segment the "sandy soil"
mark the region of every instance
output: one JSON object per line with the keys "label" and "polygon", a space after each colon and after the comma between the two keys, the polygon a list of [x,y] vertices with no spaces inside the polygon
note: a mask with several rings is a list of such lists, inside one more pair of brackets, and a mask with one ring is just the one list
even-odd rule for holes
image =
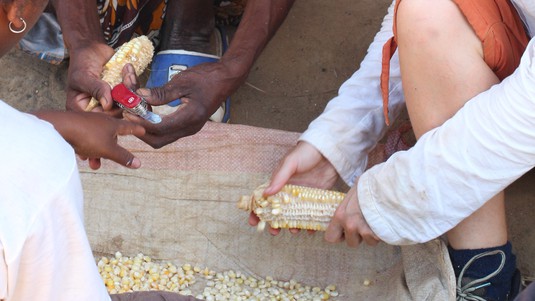
{"label": "sandy soil", "polygon": [[[328,101],[336,94],[338,88],[358,67],[374,34],[377,30],[389,4],[390,0],[364,0],[357,3],[350,0],[324,1],[318,0],[298,0],[285,23],[254,66],[245,85],[232,98],[231,122],[300,132],[305,130],[310,121],[320,114]],[[53,66],[17,51],[13,51],[0,60],[0,67],[4,72],[4,76],[0,77],[0,94],[2,98],[20,110],[26,111],[41,108],[63,108],[65,96],[66,65]],[[525,275],[535,276],[535,226],[534,186],[530,185],[535,179],[532,171],[512,185],[507,191],[507,207],[511,238],[518,257],[519,267]]]}

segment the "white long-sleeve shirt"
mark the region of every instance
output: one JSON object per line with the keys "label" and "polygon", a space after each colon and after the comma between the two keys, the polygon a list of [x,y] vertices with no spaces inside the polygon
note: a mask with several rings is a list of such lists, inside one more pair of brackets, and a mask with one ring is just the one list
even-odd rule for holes
{"label": "white long-sleeve shirt", "polygon": [[[299,139],[310,143],[322,153],[332,163],[346,183],[352,185],[355,178],[363,173],[367,165],[367,155],[384,135],[387,129],[383,113],[383,107],[380,80],[382,61],[382,49],[387,40],[393,36],[392,26],[393,22],[394,4],[389,7],[387,16],[383,20],[380,31],[376,35],[368,50],[367,54],[362,62],[358,71],[340,87],[338,96],[329,101],[323,113],[313,121]],[[391,121],[399,115],[405,104],[402,90],[398,56],[396,52],[392,58],[391,63],[389,86],[389,109]]]}
{"label": "white long-sleeve shirt", "polygon": [[[479,208],[489,199],[530,169],[535,165],[535,126],[535,79],[535,41],[530,42],[517,71],[500,84],[470,100],[456,115],[442,126],[425,134],[412,149],[393,155],[386,163],[380,164],[365,172],[366,156],[385,131],[379,82],[382,44],[392,35],[391,29],[393,9],[392,5],[359,70],[340,88],[339,95],[330,102],[324,113],[314,120],[300,139],[314,145],[335,167],[346,182],[351,186],[356,176],[361,175],[358,185],[359,204],[366,220],[374,232],[384,241],[391,244],[408,244],[428,241],[443,234]],[[397,56],[395,54],[391,64],[390,93],[390,109],[394,117],[403,105],[402,92]],[[512,0],[532,37],[535,29],[535,4],[529,0]]]}

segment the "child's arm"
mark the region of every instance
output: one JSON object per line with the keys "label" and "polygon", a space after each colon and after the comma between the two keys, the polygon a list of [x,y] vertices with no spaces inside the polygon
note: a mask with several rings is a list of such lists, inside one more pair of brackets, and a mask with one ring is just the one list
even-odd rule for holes
{"label": "child's arm", "polygon": [[[118,135],[130,135],[141,136],[146,132],[143,127],[127,121],[114,118],[104,114],[80,112],[48,111],[41,111],[32,113],[39,118],[50,122],[69,144],[71,144],[75,151],[82,159],[91,158],[104,158],[112,160],[120,164],[130,168],[140,168],[141,162],[132,153],[120,146],[117,142]],[[97,169],[99,165],[89,164],[92,168]]]}

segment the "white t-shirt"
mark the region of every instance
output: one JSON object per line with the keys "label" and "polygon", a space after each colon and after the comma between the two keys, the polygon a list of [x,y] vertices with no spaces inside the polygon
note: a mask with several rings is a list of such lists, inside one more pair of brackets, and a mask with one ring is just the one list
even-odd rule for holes
{"label": "white t-shirt", "polygon": [[83,225],[83,194],[73,149],[55,130],[52,125],[29,114],[21,113],[0,100],[0,138],[2,142],[0,149],[0,300],[10,301],[49,300],[57,301],[64,300],[111,300],[98,273]]}
{"label": "white t-shirt", "polygon": [[[312,123],[299,139],[314,145],[335,167],[347,184],[352,185],[356,177],[361,175],[358,185],[358,198],[365,219],[376,234],[384,241],[391,244],[408,244],[428,241],[443,234],[482,206],[485,202],[535,165],[535,118],[535,49],[535,41],[530,43],[516,72],[500,84],[470,100],[456,115],[442,126],[425,134],[411,150],[394,154],[386,163],[380,164],[365,172],[367,155],[386,131],[382,110],[382,99],[379,86],[383,45],[392,35],[393,4],[359,69],[342,87],[338,96],[329,102],[324,112]],[[404,104],[397,52],[391,62],[389,109],[393,121]],[[512,0],[532,36],[535,29],[535,3],[531,0]]]}

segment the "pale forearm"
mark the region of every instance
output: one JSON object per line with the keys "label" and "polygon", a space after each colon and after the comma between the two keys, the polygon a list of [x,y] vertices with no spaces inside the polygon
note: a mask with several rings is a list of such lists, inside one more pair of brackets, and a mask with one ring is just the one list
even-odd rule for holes
{"label": "pale forearm", "polygon": [[408,151],[395,153],[386,163],[378,165],[362,175],[358,184],[359,200],[364,216],[376,234],[384,241],[394,244],[407,244],[427,241],[442,235],[474,212],[492,197],[532,168],[535,164],[535,71],[533,67],[535,60],[535,45],[533,40],[529,45],[516,72],[499,84],[473,98],[453,117],[441,126],[423,135],[414,147]]}

